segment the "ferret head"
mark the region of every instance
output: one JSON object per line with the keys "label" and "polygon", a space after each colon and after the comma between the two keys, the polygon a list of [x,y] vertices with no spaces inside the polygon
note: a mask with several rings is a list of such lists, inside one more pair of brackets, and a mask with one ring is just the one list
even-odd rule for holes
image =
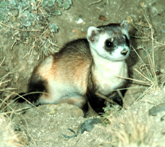
{"label": "ferret head", "polygon": [[97,27],[97,28],[92,26],[90,27],[89,28],[87,32],[87,39],[90,45],[91,50],[93,50],[100,56],[104,58],[112,61],[116,61],[125,60],[128,56],[130,52],[129,44],[128,25],[126,20],[125,20],[120,24],[111,24],[104,26]]}

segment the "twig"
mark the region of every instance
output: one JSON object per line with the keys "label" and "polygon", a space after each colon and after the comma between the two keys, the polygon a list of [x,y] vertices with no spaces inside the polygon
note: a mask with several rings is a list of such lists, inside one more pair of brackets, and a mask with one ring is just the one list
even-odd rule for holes
{"label": "twig", "polygon": [[116,14],[116,13],[122,6],[127,0],[123,1],[119,7],[117,9],[114,14],[114,18]]}
{"label": "twig", "polygon": [[5,98],[0,105],[0,109],[5,102],[6,100],[7,102],[10,98],[12,94],[13,96],[13,92]]}
{"label": "twig", "polygon": [[95,94],[101,98],[105,99],[107,101],[120,106],[120,105],[111,99],[110,99],[107,97],[97,92]]}
{"label": "twig", "polygon": [[0,22],[0,25],[2,25],[11,29],[22,31],[31,32],[39,32],[41,30],[24,30],[12,27],[9,26]]}
{"label": "twig", "polygon": [[20,41],[20,38],[16,38],[14,41],[14,42],[11,47],[11,51],[12,50],[14,46],[17,42],[19,39]]}
{"label": "twig", "polygon": [[154,67],[155,69],[154,58],[154,45],[153,40],[154,42],[153,33],[154,35],[152,25],[150,24],[146,16],[144,15],[145,18],[148,24],[151,31],[151,35],[152,45],[152,51],[153,61]]}
{"label": "twig", "polygon": [[34,45],[30,48],[30,50],[28,54],[28,56],[35,47],[35,45],[36,41],[35,40],[32,44]]}
{"label": "twig", "polygon": [[28,7],[24,8],[24,10],[19,14],[18,18],[20,18],[24,11],[28,9],[30,7]]}
{"label": "twig", "polygon": [[9,72],[2,77],[0,77],[1,81],[2,81],[10,74],[15,73],[13,72]]}
{"label": "twig", "polygon": [[19,35],[19,31],[17,31],[13,34],[12,39],[14,39],[14,38],[18,33]]}
{"label": "twig", "polygon": [[10,78],[9,80],[3,81],[4,82],[0,81],[0,88],[1,86],[1,85],[10,81],[12,80]]}
{"label": "twig", "polygon": [[[48,94],[44,92],[29,92],[31,93],[27,93],[23,95],[20,95],[16,93],[14,94],[17,94],[17,98],[21,98],[25,100],[29,105],[31,105],[39,110],[45,114],[48,115],[47,113],[42,110],[38,107],[35,106],[37,105],[35,105],[29,101],[25,98],[24,97],[24,96],[36,93],[39,93],[44,94],[42,93]],[[16,99],[13,101],[14,102]]]}
{"label": "twig", "polygon": [[50,44],[58,48],[59,48],[58,45],[57,45],[54,43],[49,40],[51,39],[47,39]]}
{"label": "twig", "polygon": [[149,86],[151,84],[146,83],[148,82],[143,81],[130,78],[126,77],[118,76],[117,77],[125,79],[134,81],[144,83],[144,84]]}
{"label": "twig", "polygon": [[152,68],[155,80],[154,82],[156,82],[156,88],[158,88],[158,81],[157,76],[155,70],[155,59],[154,52],[155,54],[154,49],[154,39],[153,35],[154,35],[153,27],[148,20],[145,14],[144,15],[144,16],[148,24],[151,31],[151,35],[152,47],[152,60],[150,62],[153,68]]}
{"label": "twig", "polygon": [[88,7],[89,7],[94,4],[96,4],[102,2],[102,0],[98,0],[100,1],[93,2],[88,5]]}
{"label": "twig", "polygon": [[[14,109],[14,113],[18,113],[23,111],[26,110],[30,109],[30,107],[24,107],[26,108],[17,109],[19,110],[15,110]],[[13,113],[13,111],[7,111],[9,112],[5,112],[4,114],[8,114]],[[1,114],[3,114],[2,112]]]}
{"label": "twig", "polygon": [[17,88],[3,88],[5,89],[0,89],[0,91],[5,91],[10,90],[8,91],[12,90],[15,90]]}
{"label": "twig", "polygon": [[147,80],[151,82],[152,84],[152,81],[141,73],[136,69],[133,69],[137,72]]}
{"label": "twig", "polygon": [[[134,48],[135,47],[131,46],[132,48],[135,52],[143,64],[146,65],[140,56]],[[146,51],[146,52],[148,56],[148,52],[142,47],[143,50]],[[147,72],[150,73],[148,69],[146,67]],[[151,73],[150,76],[152,77]]]}
{"label": "twig", "polygon": [[43,10],[42,12],[42,7],[39,8],[39,9],[41,12],[47,23],[46,29],[48,25],[48,22],[45,15],[44,14]]}
{"label": "twig", "polygon": [[4,57],[0,65],[0,67],[1,67],[6,58],[7,57]]}

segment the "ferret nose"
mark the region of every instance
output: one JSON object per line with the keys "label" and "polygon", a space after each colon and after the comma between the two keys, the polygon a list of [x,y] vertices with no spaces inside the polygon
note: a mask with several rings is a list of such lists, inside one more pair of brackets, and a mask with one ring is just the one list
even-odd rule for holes
{"label": "ferret nose", "polygon": [[121,50],[121,54],[125,56],[126,55],[128,51],[125,49],[122,51]]}

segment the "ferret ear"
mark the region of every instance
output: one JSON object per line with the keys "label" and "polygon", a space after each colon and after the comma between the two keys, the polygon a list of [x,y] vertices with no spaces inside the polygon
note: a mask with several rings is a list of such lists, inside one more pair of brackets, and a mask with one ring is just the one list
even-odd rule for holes
{"label": "ferret ear", "polygon": [[128,24],[127,20],[123,20],[123,21],[120,25],[122,29],[122,32],[126,35],[128,39],[130,39],[128,31]]}
{"label": "ferret ear", "polygon": [[128,25],[127,20],[123,20],[121,24],[119,25],[123,28],[128,29]]}
{"label": "ferret ear", "polygon": [[98,40],[99,35],[100,33],[100,29],[93,26],[92,26],[88,28],[87,35],[87,40],[92,43],[93,43]]}

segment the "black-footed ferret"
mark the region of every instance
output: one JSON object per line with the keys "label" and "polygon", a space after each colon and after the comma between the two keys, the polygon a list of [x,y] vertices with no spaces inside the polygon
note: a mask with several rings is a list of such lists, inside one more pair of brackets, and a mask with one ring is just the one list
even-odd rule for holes
{"label": "black-footed ferret", "polygon": [[[87,39],[79,39],[68,43],[57,53],[53,55],[48,57],[40,64],[35,68],[30,79],[28,87],[28,92],[24,97],[35,105],[46,104],[52,104],[67,103],[75,105],[83,109],[88,99],[91,105],[96,112],[101,111],[104,104],[104,101],[95,95],[96,92],[106,96],[110,97],[117,88],[125,87],[126,81],[125,79],[119,77],[119,76],[126,77],[128,76],[127,65],[125,61],[129,54],[130,53],[129,42],[128,25],[126,19],[120,24],[110,24],[105,26],[95,27],[92,26],[88,28],[87,35]],[[122,105],[122,100],[118,96],[112,98],[118,102]]]}

